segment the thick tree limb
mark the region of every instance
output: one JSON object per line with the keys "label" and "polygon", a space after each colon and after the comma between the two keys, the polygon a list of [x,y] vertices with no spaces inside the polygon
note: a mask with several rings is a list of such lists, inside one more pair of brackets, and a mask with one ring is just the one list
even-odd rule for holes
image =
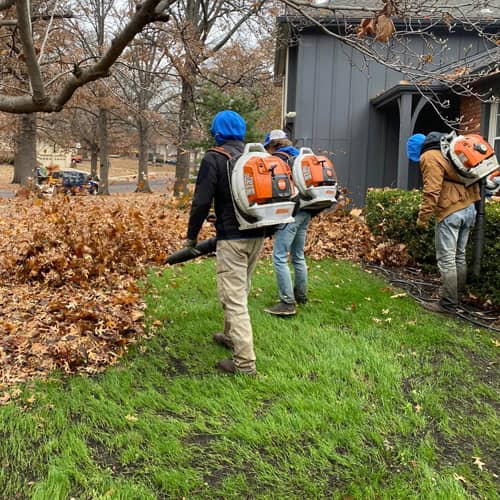
{"label": "thick tree limb", "polygon": [[27,70],[31,84],[33,93],[32,99],[34,104],[40,105],[44,105],[47,100],[40,70],[33,42],[32,34],[31,19],[28,0],[16,0],[16,8],[18,19],[18,26]]}
{"label": "thick tree limb", "polygon": [[[78,76],[74,75],[67,80],[58,95],[46,96],[43,91],[44,87],[39,70],[33,45],[25,47],[24,42],[32,38],[30,33],[29,38],[23,37],[23,46],[24,56],[28,65],[28,70],[33,90],[33,96],[9,96],[0,94],[0,111],[11,113],[56,112],[61,110],[70,99],[78,88],[90,82],[108,76],[110,68],[120,56],[126,47],[145,26],[156,21],[163,21],[167,18],[162,11],[175,2],[175,0],[146,0],[138,6],[137,10],[123,29],[114,39],[111,45],[99,60],[88,68],[81,71]],[[17,0],[17,6],[27,12],[26,5],[26,0]],[[25,16],[22,23],[27,30],[29,16]],[[18,9],[18,20],[21,25],[21,14]],[[33,60],[35,65],[30,64]]]}

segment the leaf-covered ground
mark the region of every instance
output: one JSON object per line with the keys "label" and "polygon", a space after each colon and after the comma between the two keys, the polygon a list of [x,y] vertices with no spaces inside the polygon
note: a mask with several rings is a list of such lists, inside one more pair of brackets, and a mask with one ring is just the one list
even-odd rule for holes
{"label": "leaf-covered ground", "polygon": [[[114,363],[143,332],[143,304],[137,283],[150,266],[164,266],[166,255],[182,247],[189,212],[169,204],[162,195],[132,194],[103,197],[61,197],[48,200],[28,199],[3,200],[0,206],[0,403],[9,401],[8,385],[32,378],[43,378],[56,368],[68,373],[80,372],[95,373]],[[374,253],[374,240],[362,220],[343,213],[325,213],[314,219],[309,232],[306,253],[312,259],[320,259],[328,256],[356,261],[365,255]],[[385,247],[378,247],[378,260],[401,258],[404,253]],[[210,237],[214,231],[207,223],[199,239]],[[264,252],[269,254],[273,242],[267,239]]]}

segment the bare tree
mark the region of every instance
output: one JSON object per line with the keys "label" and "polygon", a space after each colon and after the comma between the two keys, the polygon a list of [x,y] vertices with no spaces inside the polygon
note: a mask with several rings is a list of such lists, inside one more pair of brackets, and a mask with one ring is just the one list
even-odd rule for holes
{"label": "bare tree", "polygon": [[192,0],[180,0],[170,9],[171,21],[169,32],[171,43],[168,49],[168,54],[179,76],[180,84],[180,98],[178,112],[178,147],[176,173],[175,194],[186,193],[190,170],[190,142],[195,121],[195,110],[194,106],[195,90],[199,76],[201,66],[230,41],[234,36],[241,29],[259,13],[266,2],[262,0],[255,1],[237,0],[224,1]]}
{"label": "bare tree", "polygon": [[138,142],[137,147],[139,154],[137,182],[137,191],[151,192],[148,175],[148,162],[152,133],[162,126],[163,119],[160,113],[174,99],[178,96],[178,92],[176,75],[172,73],[172,66],[165,50],[169,42],[163,31],[150,26],[138,36],[125,52],[115,71],[115,85],[123,106],[121,116],[124,123],[137,131]]}
{"label": "bare tree", "polygon": [[[5,14],[0,26],[9,31],[0,41],[4,45],[1,71],[5,77],[0,84],[0,111],[22,115],[17,150],[14,181],[26,184],[35,166],[36,117],[30,114],[38,112],[58,112],[71,98],[77,89],[91,82],[109,75],[109,69],[138,32],[151,23],[168,19],[164,12],[175,0],[145,0],[130,17],[128,22],[121,31],[116,34],[109,46],[103,47],[98,57],[84,60],[80,59],[81,52],[75,51],[70,58],[64,49],[71,49],[67,37],[59,36],[60,47],[51,42],[55,31],[61,28],[61,22],[54,23],[55,19],[71,19],[74,15],[63,12],[46,12],[39,10],[40,2],[31,2],[27,0],[0,0],[0,8]],[[31,141],[31,145],[21,145],[22,140]],[[37,12],[32,12],[32,7],[38,8]]]}
{"label": "bare tree", "polygon": [[5,0],[0,3],[0,10],[5,10],[15,5],[14,18],[8,21],[15,21],[22,49],[23,61],[28,77],[28,88],[18,87],[15,91],[15,95],[8,94],[3,88],[0,94],[0,111],[11,113],[53,112],[60,111],[73,95],[78,88],[88,83],[108,76],[111,67],[136,35],[148,24],[159,21],[164,21],[168,18],[164,12],[175,0],[145,0],[130,17],[123,29],[115,35],[108,47],[103,46],[102,54],[89,60],[81,60],[69,58],[62,58],[59,62],[62,70],[55,76],[45,74],[40,63],[37,45],[33,39],[31,27],[32,16],[29,10],[29,0]]}

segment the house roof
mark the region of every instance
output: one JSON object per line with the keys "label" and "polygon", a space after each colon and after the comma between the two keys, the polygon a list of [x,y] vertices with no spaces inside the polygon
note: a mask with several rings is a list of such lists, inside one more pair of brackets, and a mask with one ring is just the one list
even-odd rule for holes
{"label": "house roof", "polygon": [[[500,0],[420,0],[416,2],[408,2],[404,7],[403,15],[409,20],[442,18],[445,13],[457,19],[467,18],[477,20],[498,20],[500,16]],[[354,19],[361,19],[381,10],[383,6],[383,0],[337,0],[333,1],[313,0],[312,5],[308,7],[300,6],[301,12],[325,20],[330,17],[338,20],[338,16]],[[303,17],[297,10],[286,6],[282,17]]]}
{"label": "house roof", "polygon": [[[450,25],[454,23],[453,32],[480,28],[486,32],[497,34],[500,30],[500,0],[419,0],[414,7],[409,6],[404,18],[392,17],[397,30],[416,31],[431,25],[433,30],[451,32]],[[315,2],[318,8],[308,7],[301,7],[302,11],[305,15],[287,6],[281,15],[276,18],[278,26],[278,39],[275,49],[275,65],[274,72],[275,80],[279,81],[285,72],[286,51],[297,31],[304,30],[321,30],[321,24],[329,29],[344,30],[347,25],[357,26],[362,18],[368,17],[381,10],[382,0],[335,0],[337,1]],[[350,10],[354,4],[357,10]]]}

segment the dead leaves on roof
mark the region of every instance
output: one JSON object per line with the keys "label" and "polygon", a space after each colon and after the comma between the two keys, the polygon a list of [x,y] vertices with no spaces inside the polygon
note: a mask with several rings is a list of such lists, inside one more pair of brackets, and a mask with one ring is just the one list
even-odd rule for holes
{"label": "dead leaves on roof", "polygon": [[387,42],[391,39],[395,32],[395,27],[391,17],[395,13],[397,12],[396,8],[392,0],[386,0],[384,3],[384,7],[371,18],[362,19],[358,28],[357,33],[359,38],[374,37],[374,41]]}

